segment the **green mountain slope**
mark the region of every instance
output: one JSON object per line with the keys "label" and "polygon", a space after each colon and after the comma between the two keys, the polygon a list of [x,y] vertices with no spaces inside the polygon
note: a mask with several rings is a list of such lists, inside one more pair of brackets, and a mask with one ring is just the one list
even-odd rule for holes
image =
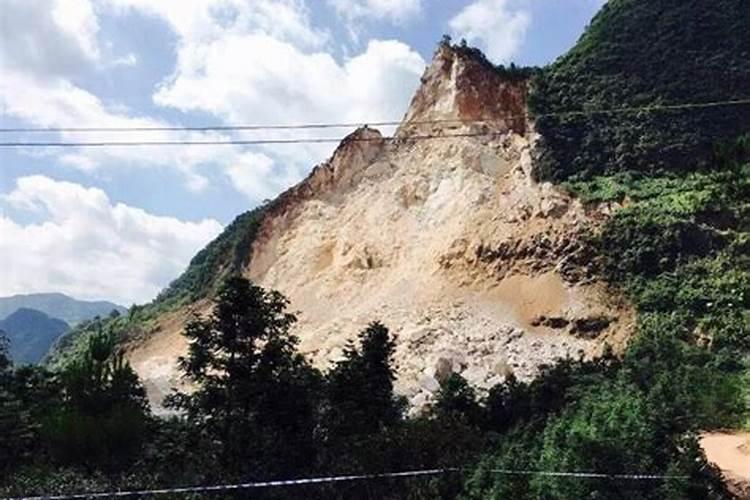
{"label": "green mountain slope", "polygon": [[59,319],[50,317],[44,313],[30,308],[20,308],[4,319],[0,321],[0,329],[10,341],[10,357],[16,363],[36,363],[40,361],[59,337],[69,330],[69,326],[66,322]]}
{"label": "green mountain slope", "polygon": [[542,116],[546,113],[595,110],[750,99],[750,3],[746,0],[687,1],[682,0],[610,0],[595,17],[588,29],[574,48],[536,77],[531,103],[532,113],[539,115],[535,125],[544,138],[538,162],[538,177],[556,180],[627,171],[657,172],[709,165],[716,142],[730,141],[750,130],[750,104],[686,109],[564,116]]}
{"label": "green mountain slope", "polygon": [[248,263],[250,249],[261,220],[264,209],[260,207],[241,214],[191,260],[186,270],[158,296],[154,303],[170,303],[183,300],[194,300],[202,298],[210,294],[224,278],[240,270]]}
{"label": "green mountain slope", "polygon": [[125,307],[106,301],[82,301],[60,293],[37,293],[35,294],[17,295],[6,297],[0,297],[0,319],[5,318],[21,308],[34,309],[54,318],[62,319],[70,325],[74,325],[97,316],[103,317],[109,315],[113,309],[121,313],[126,311]]}
{"label": "green mountain slope", "polygon": [[266,207],[262,206],[241,214],[191,260],[186,270],[150,303],[143,305],[134,305],[124,314],[112,318],[103,316],[98,320],[82,322],[62,337],[51,350],[46,361],[50,366],[60,366],[83,349],[89,336],[102,330],[109,331],[117,340],[132,339],[148,334],[156,318],[164,313],[203,298],[210,297],[225,278],[237,274],[249,261],[251,247]]}

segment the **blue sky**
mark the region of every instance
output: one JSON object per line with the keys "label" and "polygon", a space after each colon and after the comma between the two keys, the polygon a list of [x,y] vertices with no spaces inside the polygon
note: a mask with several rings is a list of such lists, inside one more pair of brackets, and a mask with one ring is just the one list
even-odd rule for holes
{"label": "blue sky", "polygon": [[[479,47],[495,62],[541,65],[552,61],[571,47],[604,0],[3,0],[0,22],[0,116],[2,127],[114,127],[386,121],[401,118],[439,39],[445,32]],[[82,298],[105,298],[127,304],[148,301],[184,268],[190,257],[237,215],[293,184],[331,153],[333,146],[232,147],[0,149],[0,295],[56,290]],[[107,134],[60,133],[3,135],[3,140],[146,140],[301,136],[299,132],[205,133],[178,132]],[[311,136],[342,137],[348,130],[310,131]]]}

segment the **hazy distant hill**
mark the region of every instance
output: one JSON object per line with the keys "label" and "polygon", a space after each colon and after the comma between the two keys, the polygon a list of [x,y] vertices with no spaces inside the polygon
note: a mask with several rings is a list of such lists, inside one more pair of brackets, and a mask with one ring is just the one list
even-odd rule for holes
{"label": "hazy distant hill", "polygon": [[10,354],[14,363],[37,363],[42,359],[52,345],[60,336],[68,331],[70,327],[65,321],[50,317],[42,312],[27,308],[20,308],[4,319],[0,321],[0,329],[10,341]]}
{"label": "hazy distant hill", "polygon": [[114,308],[121,313],[126,311],[126,308],[108,301],[86,301],[78,300],[60,293],[36,293],[38,294],[17,295],[6,297],[0,297],[0,319],[6,318],[21,308],[33,309],[54,318],[58,318],[66,322],[71,326],[97,316],[107,316]]}

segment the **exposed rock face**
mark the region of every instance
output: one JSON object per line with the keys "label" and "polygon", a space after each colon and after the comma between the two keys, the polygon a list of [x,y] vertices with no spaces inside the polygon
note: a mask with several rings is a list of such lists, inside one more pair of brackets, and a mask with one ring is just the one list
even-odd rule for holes
{"label": "exposed rock face", "polygon": [[414,97],[397,136],[406,136],[417,130],[424,131],[428,130],[448,134],[452,129],[462,126],[469,126],[476,131],[483,130],[495,132],[511,131],[523,136],[527,131],[526,114],[526,99],[528,88],[527,81],[509,81],[487,66],[487,62],[463,55],[447,46],[441,46],[421,79],[422,84]]}
{"label": "exposed rock face", "polygon": [[[587,208],[551,185],[533,182],[530,150],[535,137],[524,120],[526,82],[505,82],[489,67],[447,48],[439,49],[395,139],[384,140],[376,130],[362,128],[345,139],[329,161],[315,168],[308,178],[282,195],[280,203],[266,216],[252,250],[252,261],[243,274],[261,285],[284,292],[299,318],[294,332],[301,338],[301,349],[321,368],[339,357],[345,344],[372,320],[383,321],[397,337],[398,390],[419,406],[429,404],[441,382],[455,372],[484,389],[513,374],[522,379],[533,377],[541,366],[559,358],[597,355],[606,343],[621,345],[632,327],[632,312],[591,278],[575,257],[581,250],[581,234],[608,217],[605,209]],[[156,373],[164,387],[173,358],[185,348],[176,325],[165,322],[163,330],[130,353],[135,367],[147,378]],[[434,133],[453,134],[438,123],[426,125],[417,122],[459,119],[452,129],[485,131],[489,134],[410,141],[410,135],[427,127]],[[154,367],[153,356],[161,356],[162,362]]]}

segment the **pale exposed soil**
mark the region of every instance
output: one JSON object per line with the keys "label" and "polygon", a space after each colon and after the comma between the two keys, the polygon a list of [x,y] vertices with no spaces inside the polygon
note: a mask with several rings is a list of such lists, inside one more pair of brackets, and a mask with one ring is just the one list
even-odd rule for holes
{"label": "pale exposed soil", "polygon": [[[351,181],[298,204],[282,217],[277,229],[271,221],[263,239],[256,243],[247,276],[264,286],[286,293],[300,320],[295,331],[302,339],[301,348],[322,368],[339,357],[344,347],[369,321],[381,320],[397,335],[398,389],[418,403],[430,401],[441,377],[455,370],[480,387],[489,387],[512,373],[524,380],[536,375],[539,366],[563,357],[589,356],[599,352],[604,342],[621,345],[631,326],[631,313],[595,283],[567,283],[557,268],[570,255],[556,252],[561,248],[572,248],[581,229],[594,220],[578,202],[548,185],[535,184],[530,177],[529,143],[521,136],[510,134],[493,140],[463,138],[385,146],[369,163],[349,165]],[[569,335],[566,330],[533,324],[538,317],[557,317],[569,321],[601,316],[612,318],[611,325],[592,339]],[[494,248],[507,249],[493,257]]]}
{"label": "pale exposed soil", "polygon": [[187,340],[181,333],[192,312],[205,315],[210,309],[211,305],[209,301],[200,301],[188,307],[179,309],[163,315],[159,320],[158,332],[149,336],[144,340],[134,345],[130,345],[127,352],[127,356],[132,366],[142,379],[148,395],[155,409],[159,411],[163,398],[172,392],[172,388],[186,389],[186,383],[181,378],[177,363],[178,357],[184,355],[187,351]]}

